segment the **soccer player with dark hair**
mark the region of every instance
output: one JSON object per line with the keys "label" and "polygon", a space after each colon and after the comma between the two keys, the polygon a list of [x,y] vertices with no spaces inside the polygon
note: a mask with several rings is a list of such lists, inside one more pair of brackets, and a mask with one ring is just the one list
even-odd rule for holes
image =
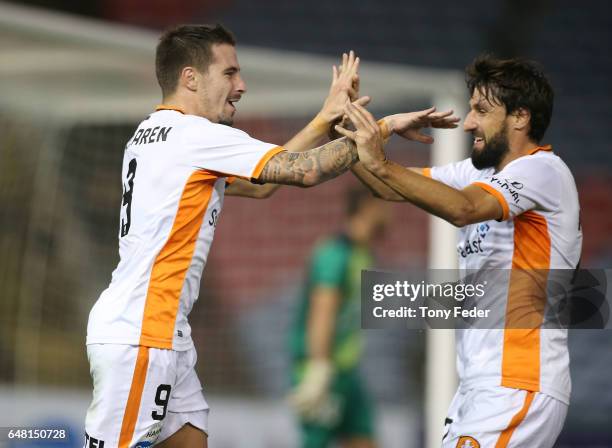
{"label": "soccer player with dark hair", "polygon": [[[566,330],[542,328],[546,299],[546,273],[550,269],[575,269],[579,263],[582,241],[577,188],[570,170],[542,139],[551,119],[553,104],[553,89],[537,64],[520,59],[504,60],[482,55],[467,68],[467,85],[471,95],[469,112],[464,120],[464,130],[474,137],[471,158],[444,166],[422,169],[409,169],[386,159],[378,126],[369,112],[361,106],[347,105],[347,113],[357,130],[353,132],[340,127],[338,131],[356,141],[361,162],[352,169],[377,195],[388,200],[408,201],[460,228],[457,248],[461,270],[507,270],[507,279],[486,299],[506,308],[502,329],[457,329],[457,363],[460,385],[448,412],[443,447],[522,447],[539,448],[552,447],[561,431],[567,412],[571,388]],[[430,142],[432,138],[419,133],[420,129],[431,124],[424,112],[389,116],[384,119],[390,130],[411,139]],[[536,319],[531,326],[521,324],[521,305],[535,297],[539,300],[528,318]]]}
{"label": "soccer player with dark hair", "polygon": [[87,350],[94,387],[93,398],[86,417],[86,447],[143,447],[158,443],[166,447],[203,447],[207,445],[208,407],[195,371],[196,354],[187,317],[199,293],[200,281],[228,184],[238,184],[233,194],[256,197],[267,194],[275,187],[253,183],[286,184],[307,187],[321,183],[346,171],[358,158],[353,141],[342,138],[315,148],[317,141],[327,135],[330,124],[341,117],[356,80],[359,61],[352,52],[344,57],[340,70],[335,68],[330,93],[321,111],[311,123],[283,147],[259,141],[231,126],[238,102],[247,91],[237,59],[234,36],[222,26],[188,25],[169,30],[162,35],[156,52],[156,72],[163,96],[162,104],[140,124],[126,145],[122,173],[123,185],[119,237],[120,262],[113,273],[110,285],[100,296],[90,314],[87,333]]}

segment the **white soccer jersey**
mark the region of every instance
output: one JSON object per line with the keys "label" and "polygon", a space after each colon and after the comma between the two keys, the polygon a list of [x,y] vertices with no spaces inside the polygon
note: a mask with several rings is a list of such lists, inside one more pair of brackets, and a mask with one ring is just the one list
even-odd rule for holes
{"label": "white soccer jersey", "polygon": [[101,295],[91,311],[88,324],[87,344],[104,343],[131,344],[163,349],[186,350],[192,346],[191,332],[187,317],[199,293],[200,281],[223,202],[226,179],[233,176],[256,180],[268,159],[284,149],[254,139],[242,131],[176,110],[160,108],[140,124],[126,146],[122,168],[123,190],[119,237],[120,262],[113,273],[110,285]]}
{"label": "white soccer jersey", "polygon": [[578,194],[572,174],[563,161],[551,151],[550,146],[536,148],[527,155],[514,160],[496,174],[493,169],[476,170],[470,159],[440,167],[425,169],[425,174],[454,188],[462,189],[471,184],[477,185],[496,197],[503,209],[503,219],[468,225],[460,229],[457,249],[461,270],[508,269],[504,287],[497,289],[500,296],[493,300],[505,300],[506,312],[503,329],[479,330],[481,329],[457,330],[457,365],[461,384],[467,388],[494,385],[543,392],[568,404],[571,389],[567,343],[567,330],[534,328],[530,329],[516,325],[518,302],[524,295],[520,269],[575,269],[579,262],[582,243],[582,233],[580,227]]}

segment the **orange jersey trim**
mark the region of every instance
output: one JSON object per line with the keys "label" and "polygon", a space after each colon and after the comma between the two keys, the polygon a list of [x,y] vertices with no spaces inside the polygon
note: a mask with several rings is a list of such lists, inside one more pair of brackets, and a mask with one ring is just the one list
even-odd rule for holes
{"label": "orange jersey trim", "polygon": [[552,151],[552,146],[550,145],[546,145],[542,146],[538,146],[531,150],[530,150],[528,154],[531,155],[532,155],[538,152],[539,151]]}
{"label": "orange jersey trim", "polygon": [[527,211],[514,219],[514,250],[509,285],[506,314],[506,325],[503,344],[501,386],[536,391],[540,391],[540,358],[541,340],[540,327],[543,321],[544,311],[547,296],[546,289],[548,270],[550,266],[551,242],[546,218],[532,211]]}
{"label": "orange jersey trim", "polygon": [[427,167],[422,169],[422,175],[423,175],[429,178],[432,178],[431,169],[432,168]]}
{"label": "orange jersey trim", "polygon": [[506,448],[508,445],[515,429],[517,428],[524,419],[526,415],[535,396],[535,392],[527,392],[523,406],[519,412],[513,416],[508,426],[500,435],[496,443],[495,448]]}
{"label": "orange jersey trim", "polygon": [[141,335],[139,345],[165,349],[172,349],[174,329],[179,306],[180,298],[186,274],[190,266],[203,219],[212,195],[214,184],[218,177],[204,170],[198,170],[191,175],[185,185],[179,204],[171,232],[164,246],[156,258],[151,272],[148,290],[144,309]]}
{"label": "orange jersey trim", "polygon": [[179,112],[182,114],[185,114],[185,111],[181,108],[177,106],[167,105],[162,105],[157,105],[155,109],[155,111],[167,110],[171,110]]}
{"label": "orange jersey trim", "polygon": [[491,186],[485,183],[479,182],[474,182],[471,184],[479,187],[483,189],[488,193],[492,195],[497,199],[501,206],[503,212],[501,221],[506,221],[509,217],[509,207],[507,202],[503,194]]}
{"label": "orange jersey trim", "polygon": [[260,175],[268,161],[274,156],[279,153],[286,150],[282,147],[278,146],[269,150],[260,160],[256,166],[251,176],[252,179],[257,179]]}
{"label": "orange jersey trim", "polygon": [[131,443],[135,428],[140,407],[142,395],[144,388],[149,361],[149,351],[148,347],[140,346],[138,352],[131,384],[120,432],[120,436],[118,446],[120,448],[128,448]]}

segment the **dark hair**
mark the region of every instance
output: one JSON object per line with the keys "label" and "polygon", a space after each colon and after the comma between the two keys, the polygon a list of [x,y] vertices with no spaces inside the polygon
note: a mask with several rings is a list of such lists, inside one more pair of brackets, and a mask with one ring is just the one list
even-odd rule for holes
{"label": "dark hair", "polygon": [[160,38],[156,51],[156,76],[164,96],[173,93],[176,89],[181,71],[185,66],[192,66],[205,73],[212,61],[212,52],[211,48],[213,44],[227,44],[235,46],[236,42],[235,38],[231,32],[220,24],[213,25],[182,25],[165,31]]}
{"label": "dark hair", "polygon": [[553,108],[554,94],[551,85],[539,66],[534,62],[517,58],[504,60],[496,58],[490,55],[480,55],[466,69],[466,81],[471,96],[476,89],[483,94],[489,102],[496,102],[505,106],[508,115],[521,108],[529,110],[531,116],[528,136],[537,143],[541,141],[550,122]]}
{"label": "dark hair", "polygon": [[347,217],[351,218],[361,211],[364,204],[368,201],[374,198],[374,197],[370,191],[363,187],[359,186],[357,187],[353,187],[346,192],[346,213]]}

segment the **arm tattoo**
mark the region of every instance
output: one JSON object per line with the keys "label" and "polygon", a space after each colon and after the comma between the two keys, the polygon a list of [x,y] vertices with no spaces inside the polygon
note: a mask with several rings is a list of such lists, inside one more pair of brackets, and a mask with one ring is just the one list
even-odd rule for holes
{"label": "arm tattoo", "polygon": [[353,141],[346,138],[341,138],[314,149],[303,152],[282,152],[277,154],[268,161],[258,179],[257,183],[272,183],[302,186],[313,186],[333,178],[347,170],[354,163],[359,159],[356,147]]}

